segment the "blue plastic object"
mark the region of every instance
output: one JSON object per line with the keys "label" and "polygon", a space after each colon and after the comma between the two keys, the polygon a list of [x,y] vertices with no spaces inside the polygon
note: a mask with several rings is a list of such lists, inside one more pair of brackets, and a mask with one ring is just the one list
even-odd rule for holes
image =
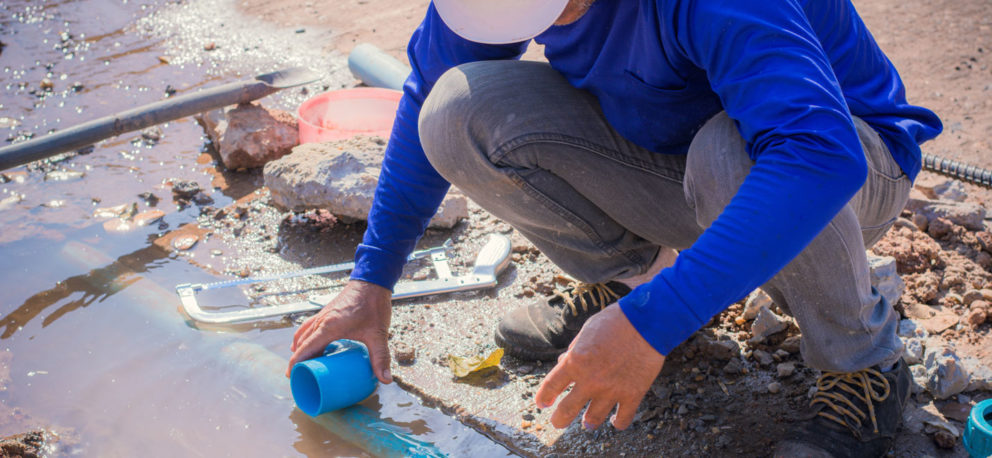
{"label": "blue plastic object", "polygon": [[992,456],[992,423],[992,398],[979,403],[971,410],[963,437],[964,445],[971,457],[976,458],[987,458]]}
{"label": "blue plastic object", "polygon": [[293,367],[290,378],[291,391],[297,407],[305,413],[314,417],[330,411],[338,410],[355,404],[370,396],[376,389],[378,382],[372,371],[368,351],[364,344],[351,340],[343,339],[329,343],[321,356],[297,363]]}

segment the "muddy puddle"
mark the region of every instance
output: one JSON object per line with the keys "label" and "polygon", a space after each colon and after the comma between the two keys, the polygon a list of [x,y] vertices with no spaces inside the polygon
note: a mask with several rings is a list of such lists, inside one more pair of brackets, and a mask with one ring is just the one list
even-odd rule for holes
{"label": "muddy puddle", "polygon": [[[6,171],[0,180],[0,437],[42,427],[49,432],[52,455],[115,456],[369,456],[368,444],[352,443],[295,409],[279,379],[266,370],[287,357],[294,326],[289,320],[225,329],[201,329],[190,325],[180,311],[175,284],[227,279],[240,265],[233,249],[200,233],[197,251],[181,256],[154,241],[196,220],[209,208],[223,208],[250,194],[261,184],[258,174],[218,172],[199,124],[187,118],[99,143],[78,153]],[[329,31],[273,28],[236,15],[231,1],[203,1],[184,3],[149,0],[87,0],[46,2],[6,0],[0,5],[0,145],[7,145],[111,113],[286,66],[306,65],[328,76],[318,84],[270,97],[265,104],[290,109],[312,92],[352,84],[342,57],[329,50]],[[362,404],[384,427],[447,454],[506,455],[505,450],[392,385]],[[108,222],[117,210],[150,216],[144,225],[122,229]],[[204,190],[196,201],[176,203],[171,186],[190,181]],[[244,291],[234,290],[207,298],[219,304],[244,303]],[[353,246],[332,249],[335,263],[350,259]]]}

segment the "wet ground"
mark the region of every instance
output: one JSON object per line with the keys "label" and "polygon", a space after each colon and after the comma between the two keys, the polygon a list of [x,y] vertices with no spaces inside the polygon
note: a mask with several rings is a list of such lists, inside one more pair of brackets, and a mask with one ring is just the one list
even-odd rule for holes
{"label": "wet ground", "polygon": [[[279,373],[273,378],[259,371],[259,361],[277,362],[288,357],[293,325],[289,320],[227,329],[200,329],[190,325],[180,311],[173,287],[178,283],[221,280],[225,271],[237,272],[245,255],[199,231],[199,250],[180,255],[168,247],[177,236],[154,242],[195,220],[210,209],[229,207],[241,198],[250,199],[261,181],[257,174],[218,171],[200,126],[188,118],[161,125],[158,130],[122,135],[75,154],[6,171],[0,181],[0,437],[39,427],[50,432],[49,453],[94,456],[205,456],[368,455],[368,447],[349,443],[294,409]],[[193,5],[151,0],[90,0],[47,2],[9,0],[0,3],[0,145],[7,145],[132,107],[287,66],[303,64],[326,75],[321,83],[272,97],[264,103],[289,109],[311,92],[353,84],[341,55],[301,44],[329,38],[317,29],[276,28],[236,18],[232,2],[197,2]],[[362,404],[387,428],[454,454],[475,450],[506,455],[503,449],[393,386]],[[140,214],[160,210],[163,216],[147,225],[120,232],[100,210],[121,206]],[[171,188],[179,182],[195,182],[203,191],[195,201],[175,202]],[[332,246],[322,263],[346,261],[354,246]],[[208,296],[224,304],[245,303],[243,292]],[[239,30],[223,30],[234,19],[241,20]]]}

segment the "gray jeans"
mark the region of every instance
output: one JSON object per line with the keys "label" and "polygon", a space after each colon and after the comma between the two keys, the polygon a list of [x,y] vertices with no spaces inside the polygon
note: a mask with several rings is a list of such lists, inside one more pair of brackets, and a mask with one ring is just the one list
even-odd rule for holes
{"label": "gray jeans", "polygon": [[[565,272],[584,282],[597,282],[643,274],[663,246],[684,250],[715,220],[737,191],[753,164],[734,123],[722,112],[707,122],[695,136],[687,155],[656,154],[629,142],[609,126],[594,96],[573,87],[546,63],[497,61],[465,64],[442,75],[422,108],[419,122],[420,136],[428,158],[439,173],[488,211],[514,226]],[[898,315],[870,284],[865,249],[882,237],[905,205],[911,185],[875,131],[859,119],[855,119],[871,173],[861,190],[799,255],[762,288],[781,307],[794,316],[803,333],[802,352],[807,365],[821,370],[847,372],[897,361],[903,349],[896,332]]]}

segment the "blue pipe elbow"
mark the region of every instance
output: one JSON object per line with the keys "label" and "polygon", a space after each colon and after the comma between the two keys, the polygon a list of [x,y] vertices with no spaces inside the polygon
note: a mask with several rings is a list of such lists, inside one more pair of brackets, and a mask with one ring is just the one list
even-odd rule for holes
{"label": "blue pipe elbow", "polygon": [[314,417],[324,413],[351,406],[369,397],[375,390],[379,382],[373,374],[368,351],[365,345],[356,341],[343,339],[329,343],[321,356],[294,364],[291,371],[290,382],[292,395],[298,408],[305,413]]}

